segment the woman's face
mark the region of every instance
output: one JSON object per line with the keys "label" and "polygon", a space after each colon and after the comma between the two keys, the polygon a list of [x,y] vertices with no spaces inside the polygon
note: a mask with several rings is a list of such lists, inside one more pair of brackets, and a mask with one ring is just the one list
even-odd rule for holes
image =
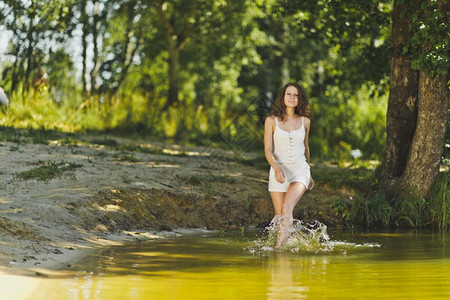
{"label": "woman's face", "polygon": [[285,91],[284,100],[284,102],[287,108],[290,107],[295,108],[298,104],[298,92],[296,87],[292,86],[288,86]]}

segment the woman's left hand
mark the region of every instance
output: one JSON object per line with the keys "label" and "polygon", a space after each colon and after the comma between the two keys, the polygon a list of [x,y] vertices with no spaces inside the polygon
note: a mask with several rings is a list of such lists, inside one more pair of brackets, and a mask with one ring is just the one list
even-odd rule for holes
{"label": "woman's left hand", "polygon": [[311,176],[310,181],[308,187],[309,190],[312,190],[314,187],[314,181],[312,177]]}

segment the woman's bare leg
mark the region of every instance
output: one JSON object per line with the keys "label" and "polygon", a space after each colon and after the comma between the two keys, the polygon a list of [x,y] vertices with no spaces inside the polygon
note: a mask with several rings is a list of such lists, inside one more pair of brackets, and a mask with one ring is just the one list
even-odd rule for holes
{"label": "woman's bare leg", "polygon": [[274,209],[275,213],[275,216],[272,221],[273,228],[272,229],[276,232],[277,238],[277,244],[280,236],[281,225],[282,209],[286,192],[270,192]]}
{"label": "woman's bare leg", "polygon": [[284,200],[286,192],[270,192],[274,209],[276,217],[277,215],[281,216],[282,212],[282,208],[284,203]]}
{"label": "woman's bare leg", "polygon": [[281,223],[278,237],[276,247],[281,247],[286,241],[288,237],[288,232],[291,227],[293,223],[293,211],[296,205],[305,192],[307,187],[303,184],[298,182],[294,182],[289,185],[288,191],[284,194],[283,204],[281,208]]}

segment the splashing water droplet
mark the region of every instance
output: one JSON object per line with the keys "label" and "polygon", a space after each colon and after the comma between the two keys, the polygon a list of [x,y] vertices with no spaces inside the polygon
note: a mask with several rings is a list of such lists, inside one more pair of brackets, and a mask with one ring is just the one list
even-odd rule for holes
{"label": "splashing water droplet", "polygon": [[280,216],[275,216],[269,225],[265,229],[264,236],[254,241],[251,245],[245,248],[251,253],[257,253],[275,251],[305,252],[314,253],[320,252],[339,253],[345,254],[350,250],[358,250],[377,247],[381,246],[377,243],[369,243],[359,244],[348,242],[331,240],[327,232],[327,226],[319,221],[314,221],[309,223],[305,223],[300,220],[293,220],[292,224],[287,226],[282,223],[286,221]]}

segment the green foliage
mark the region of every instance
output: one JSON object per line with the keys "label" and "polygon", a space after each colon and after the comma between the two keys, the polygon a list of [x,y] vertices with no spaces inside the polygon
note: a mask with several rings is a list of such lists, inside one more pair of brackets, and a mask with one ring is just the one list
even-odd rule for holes
{"label": "green foliage", "polygon": [[411,21],[410,27],[413,32],[413,36],[408,41],[403,50],[413,58],[412,63],[412,67],[419,70],[425,70],[429,75],[437,77],[448,74],[449,60],[448,53],[450,46],[448,14],[449,4],[447,0],[440,1],[430,0],[413,2],[409,11],[403,13],[408,15]]}
{"label": "green foliage", "polygon": [[[34,1],[21,4],[14,1],[3,1],[0,10],[7,20],[6,28],[18,32],[10,42],[9,57],[0,67],[3,71],[2,84],[10,93],[11,105],[1,118],[0,125],[17,127],[54,129],[68,132],[112,129],[157,137],[173,137],[179,141],[203,143],[216,139],[224,129],[233,127],[237,117],[262,142],[262,122],[268,110],[267,103],[249,104],[258,94],[263,93],[271,98],[287,80],[301,82],[308,94],[313,108],[313,120],[310,145],[314,159],[332,159],[341,165],[350,158],[349,150],[360,149],[364,159],[379,159],[384,139],[384,115],[387,99],[389,63],[387,50],[389,45],[391,1],[298,1],[155,1],[149,2],[132,0],[120,1],[91,0],[80,2],[66,0],[62,1]],[[179,103],[167,108],[169,45],[158,12],[158,4],[172,21],[175,35],[184,40],[179,46]],[[71,45],[81,41],[71,34],[77,26],[82,28],[89,49],[97,49],[93,56],[77,58],[71,54]],[[39,93],[29,89],[33,74],[41,67],[48,73],[49,88]],[[80,76],[80,59],[86,65],[85,84]],[[40,16],[40,24],[29,22],[33,16]],[[25,43],[29,31],[34,41]],[[234,127],[232,135],[237,136],[240,128]],[[252,147],[262,147],[260,142]]]}
{"label": "green foliage", "polygon": [[349,203],[343,199],[339,197],[335,197],[331,200],[330,204],[330,208],[334,211],[335,215],[340,217],[344,222],[347,225],[350,220],[351,215],[350,208],[351,207]]}
{"label": "green foliage", "polygon": [[430,200],[430,205],[431,221],[433,224],[437,224],[437,227],[442,230],[448,230],[450,227],[450,172],[441,172],[438,177],[438,178],[431,191]]}
{"label": "green foliage", "polygon": [[355,199],[351,209],[351,216],[350,218],[354,224],[360,224],[367,227],[367,228],[377,226],[384,226],[386,227],[390,225],[391,219],[394,212],[392,208],[388,202],[383,194],[379,193],[369,197],[358,197]]}
{"label": "green foliage", "polygon": [[388,94],[385,78],[378,84],[365,84],[353,95],[346,95],[337,87],[331,88],[319,99],[311,99],[313,112],[318,112],[313,116],[310,141],[311,152],[323,160],[332,160],[340,165],[352,159],[350,151],[354,149],[361,149],[363,159],[381,159],[384,150],[385,132],[385,127],[386,121],[385,114],[387,106]]}
{"label": "green foliage", "polygon": [[448,172],[441,172],[433,188],[429,197],[425,199],[417,196],[412,193],[405,197],[400,199],[395,199],[391,202],[387,201],[384,194],[380,192],[373,194],[369,192],[362,193],[350,204],[337,197],[331,202],[330,207],[349,224],[360,225],[367,227],[381,226],[386,227],[390,226],[419,228],[432,226],[446,231],[450,226],[450,176]]}
{"label": "green foliage", "polygon": [[23,180],[28,180],[35,179],[38,181],[42,181],[47,182],[54,178],[59,177],[65,172],[74,170],[74,169],[82,167],[82,165],[74,163],[65,162],[65,161],[58,162],[48,161],[41,166],[27,171],[21,172],[16,174],[16,177]]}
{"label": "green foliage", "polygon": [[397,199],[395,203],[394,210],[396,215],[393,219],[397,226],[408,227],[414,227],[412,228],[422,227],[427,224],[427,222],[429,219],[428,214],[429,208],[427,207],[427,203],[425,199],[412,194],[410,196],[402,199]]}
{"label": "green foliage", "polygon": [[313,175],[318,184],[327,185],[333,188],[340,189],[356,190],[359,193],[361,193],[368,190],[370,186],[373,181],[374,175],[374,171],[370,169],[363,167],[350,168],[346,167],[338,167],[320,164],[315,164],[313,170]]}
{"label": "green foliage", "polygon": [[43,144],[46,145],[52,140],[58,139],[58,135],[55,131],[47,130],[44,128],[40,128],[36,129],[32,128],[28,128],[27,130],[17,130],[11,127],[6,127],[0,126],[0,140],[12,142],[20,144],[25,143]]}

